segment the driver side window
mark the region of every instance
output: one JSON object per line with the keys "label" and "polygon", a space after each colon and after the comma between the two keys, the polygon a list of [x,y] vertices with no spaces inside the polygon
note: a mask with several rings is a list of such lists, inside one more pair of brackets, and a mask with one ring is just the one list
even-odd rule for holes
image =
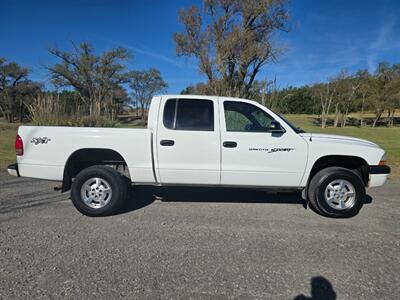
{"label": "driver side window", "polygon": [[251,104],[243,102],[229,101],[224,101],[224,108],[226,127],[226,131],[243,132],[268,132],[270,124],[274,119],[268,114],[264,111],[257,107]]}

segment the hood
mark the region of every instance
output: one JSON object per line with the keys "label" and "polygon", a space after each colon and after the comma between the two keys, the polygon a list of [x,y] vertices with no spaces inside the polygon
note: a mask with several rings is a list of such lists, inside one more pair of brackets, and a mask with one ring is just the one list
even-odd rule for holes
{"label": "hood", "polygon": [[308,140],[309,140],[311,137],[313,141],[323,142],[334,143],[342,143],[367,146],[377,148],[381,148],[376,144],[367,140],[351,137],[331,134],[313,133],[301,133],[300,135],[304,138]]}

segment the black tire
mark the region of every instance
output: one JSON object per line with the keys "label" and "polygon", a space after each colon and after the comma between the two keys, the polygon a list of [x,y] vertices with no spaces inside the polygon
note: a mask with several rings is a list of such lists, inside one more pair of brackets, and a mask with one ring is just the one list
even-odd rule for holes
{"label": "black tire", "polygon": [[[126,198],[127,184],[123,177],[113,168],[106,166],[92,166],[81,171],[75,178],[71,187],[71,196],[72,202],[78,211],[85,215],[94,217],[99,216],[104,216],[112,214],[118,211]],[[111,189],[111,195],[104,206],[96,208],[91,207],[85,203],[81,195],[81,187],[92,178],[99,178],[105,181]]]}
{"label": "black tire", "polygon": [[[309,183],[308,196],[310,204],[317,212],[325,216],[337,218],[346,218],[354,216],[359,212],[365,201],[366,192],[365,191],[365,186],[358,174],[349,169],[338,167],[330,167],[317,172]],[[326,189],[330,183],[335,182],[335,180],[344,180],[350,183],[353,187],[355,192],[353,200],[349,202],[349,207],[338,209],[331,206],[326,199],[325,192]],[[335,207],[339,205],[331,204]]]}

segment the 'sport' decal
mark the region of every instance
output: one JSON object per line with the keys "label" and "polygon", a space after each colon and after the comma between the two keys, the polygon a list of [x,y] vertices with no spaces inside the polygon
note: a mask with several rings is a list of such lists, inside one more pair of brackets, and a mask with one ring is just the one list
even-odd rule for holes
{"label": "'sport' decal", "polygon": [[295,150],[295,148],[270,148],[272,149],[266,148],[249,148],[249,151],[257,151],[269,153],[284,152],[289,152]]}

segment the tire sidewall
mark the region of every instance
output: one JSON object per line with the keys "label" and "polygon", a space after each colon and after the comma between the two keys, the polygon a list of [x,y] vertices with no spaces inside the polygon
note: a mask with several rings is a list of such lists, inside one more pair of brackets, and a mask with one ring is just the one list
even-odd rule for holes
{"label": "tire sidewall", "polygon": [[[351,217],[357,214],[363,205],[365,200],[365,189],[364,185],[362,181],[356,173],[350,170],[343,169],[339,169],[335,171],[325,174],[319,179],[315,193],[316,193],[317,203],[319,209],[330,216],[339,217]],[[343,179],[348,181],[354,186],[355,190],[355,202],[353,206],[342,210],[334,209],[326,202],[325,197],[325,190],[328,184],[335,180],[338,180]]]}
{"label": "tire sidewall", "polygon": [[[121,175],[113,169],[108,167],[100,166],[95,166],[82,170],[76,177],[71,187],[71,198],[74,205],[80,212],[86,215],[91,216],[103,216],[111,214],[119,208],[120,204],[124,199],[124,188],[122,180]],[[112,190],[112,195],[110,200],[104,207],[100,208],[92,208],[84,203],[81,197],[81,188],[84,183],[89,179],[94,177],[98,177],[105,180],[109,183]]]}

